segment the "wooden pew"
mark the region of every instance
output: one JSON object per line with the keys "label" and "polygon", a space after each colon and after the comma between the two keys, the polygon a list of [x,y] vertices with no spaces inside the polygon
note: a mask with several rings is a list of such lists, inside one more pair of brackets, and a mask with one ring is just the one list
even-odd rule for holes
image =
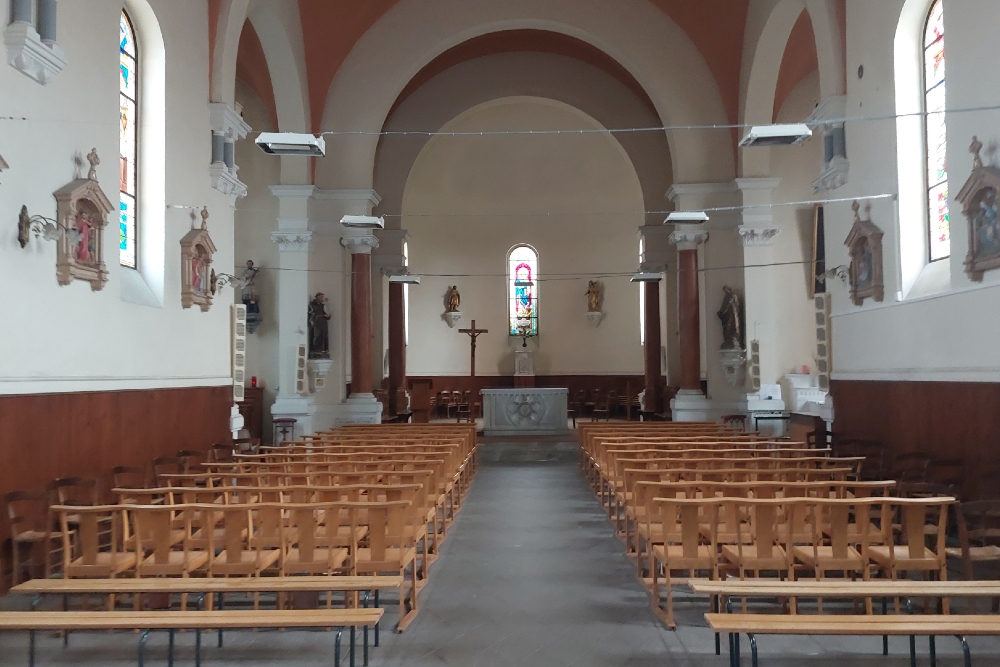
{"label": "wooden pew", "polygon": [[[915,636],[929,636],[933,664],[935,652],[934,636],[954,635],[961,641],[966,667],[971,667],[971,653],[965,638],[973,635],[1000,636],[1000,616],[992,615],[909,614],[889,615],[851,614],[846,615],[756,614],[708,613],[705,617],[713,631],[730,634],[731,664],[738,666],[740,662],[738,637],[741,632],[750,635],[752,664],[757,666],[757,645],[755,634],[871,636],[910,636],[911,664],[915,664]],[[701,581],[689,581],[689,588],[695,593],[723,598],[727,609],[731,608],[730,599],[736,597],[791,598],[837,598],[852,599],[882,597],[908,598],[917,597],[1000,597],[1000,582],[994,581],[822,581]],[[883,640],[883,655],[888,653],[887,641]],[[796,609],[799,605],[791,604],[790,609]]]}

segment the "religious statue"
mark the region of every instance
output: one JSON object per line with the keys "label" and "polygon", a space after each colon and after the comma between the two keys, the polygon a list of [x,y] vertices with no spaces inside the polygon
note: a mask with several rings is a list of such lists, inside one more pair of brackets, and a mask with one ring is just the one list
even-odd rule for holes
{"label": "religious statue", "polygon": [[87,159],[90,166],[88,172],[87,180],[97,181],[97,175],[96,167],[101,163],[95,147],[91,149],[93,150],[87,155]]}
{"label": "religious statue", "polygon": [[591,280],[588,284],[588,288],[586,293],[588,301],[588,312],[595,313],[600,312],[601,286],[598,281]]}
{"label": "religious statue", "polygon": [[329,359],[329,321],[332,315],[327,313],[325,308],[326,300],[325,295],[321,292],[316,294],[313,300],[308,305],[309,352],[309,359]]}
{"label": "religious statue", "polygon": [[459,311],[460,301],[460,295],[456,286],[450,286],[446,294],[445,301],[446,299],[446,312],[450,313]]}
{"label": "religious statue", "polygon": [[740,298],[733,289],[728,286],[724,286],[724,297],[722,305],[717,314],[721,322],[723,331],[723,342],[720,349],[726,350],[737,349],[744,349],[742,325],[742,310]]}
{"label": "religious statue", "polygon": [[247,308],[247,313],[258,312],[259,308],[257,302],[257,298],[255,282],[259,267],[255,267],[253,260],[247,260],[242,276],[241,300]]}

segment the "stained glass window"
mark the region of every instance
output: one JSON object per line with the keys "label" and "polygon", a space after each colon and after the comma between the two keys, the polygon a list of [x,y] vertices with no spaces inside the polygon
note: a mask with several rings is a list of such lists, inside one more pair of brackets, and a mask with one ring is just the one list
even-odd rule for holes
{"label": "stained glass window", "polygon": [[120,260],[121,265],[131,268],[137,268],[136,260],[137,178],[138,128],[137,124],[138,100],[138,54],[132,22],[124,10],[120,16],[120,170],[120,215],[119,238]]}
{"label": "stained glass window", "polygon": [[925,28],[923,60],[924,64],[925,116],[925,143],[927,162],[929,257],[931,262],[950,256],[950,233],[946,126],[944,110],[946,101],[943,0],[935,0],[931,7]]}
{"label": "stained glass window", "polygon": [[534,336],[538,334],[538,256],[534,249],[525,245],[518,245],[511,250],[508,257],[509,334],[513,336]]}

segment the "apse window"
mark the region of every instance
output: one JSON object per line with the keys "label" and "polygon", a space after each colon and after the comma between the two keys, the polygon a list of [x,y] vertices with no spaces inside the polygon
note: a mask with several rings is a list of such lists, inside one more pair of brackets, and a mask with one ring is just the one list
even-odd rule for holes
{"label": "apse window", "polygon": [[137,191],[138,115],[139,107],[138,92],[139,88],[138,73],[139,56],[133,24],[128,15],[123,11],[120,16],[120,71],[119,75],[120,91],[120,159],[119,164],[120,192],[119,248],[121,265],[130,268],[137,268]]}
{"label": "apse window", "polygon": [[538,255],[534,249],[526,245],[520,245],[512,248],[508,256],[508,290],[509,312],[509,332],[511,336],[529,337],[538,335]]}
{"label": "apse window", "polygon": [[950,257],[950,227],[947,164],[946,101],[943,0],[936,0],[931,6],[925,26],[923,46],[925,143],[927,174],[928,237],[929,258],[931,262]]}

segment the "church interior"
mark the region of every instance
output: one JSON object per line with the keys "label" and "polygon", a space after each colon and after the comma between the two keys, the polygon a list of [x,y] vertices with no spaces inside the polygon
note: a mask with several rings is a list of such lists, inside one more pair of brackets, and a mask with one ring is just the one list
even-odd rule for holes
{"label": "church interior", "polygon": [[998,4],[984,0],[1,0],[7,66],[0,68],[0,275],[6,291],[0,376],[0,643],[0,665],[155,663],[445,665],[812,665],[997,664],[1000,660],[1000,348],[994,339],[1000,269],[1000,71],[991,66]]}

